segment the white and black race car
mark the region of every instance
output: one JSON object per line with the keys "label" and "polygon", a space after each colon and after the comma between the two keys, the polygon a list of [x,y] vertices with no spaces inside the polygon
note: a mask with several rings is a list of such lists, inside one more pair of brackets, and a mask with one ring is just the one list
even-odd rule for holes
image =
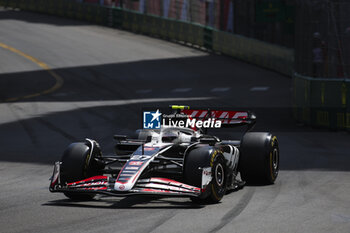
{"label": "white and black race car", "polygon": [[[246,132],[241,140],[221,140],[217,137],[205,134],[203,130],[181,127],[162,127],[158,129],[145,129],[137,131],[137,137],[132,138],[122,135],[115,135],[115,155],[102,155],[99,145],[96,141],[88,139],[84,142],[72,143],[65,151],[60,162],[55,163],[49,190],[53,192],[62,192],[69,198],[75,200],[86,200],[91,199],[97,194],[117,196],[123,196],[141,194],[177,196],[182,197],[190,197],[193,201],[214,202],[219,202],[227,191],[241,188],[246,182],[252,184],[273,184],[277,177],[279,169],[279,148],[276,136],[266,132]],[[247,125],[250,130],[255,123],[256,117],[249,112],[190,109],[186,107],[175,106],[177,113],[197,120],[213,119],[221,122],[223,126]]]}

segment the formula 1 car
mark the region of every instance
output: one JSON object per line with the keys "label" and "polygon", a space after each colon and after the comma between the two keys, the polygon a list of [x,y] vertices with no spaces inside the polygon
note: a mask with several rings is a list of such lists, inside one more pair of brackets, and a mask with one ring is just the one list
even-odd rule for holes
{"label": "formula 1 car", "polygon": [[[171,126],[158,129],[147,129],[137,130],[137,137],[131,138],[124,135],[115,135],[115,154],[109,155],[102,155],[100,147],[96,141],[88,139],[84,142],[73,143],[65,151],[60,162],[55,162],[54,169],[49,188],[50,192],[62,192],[69,198],[75,200],[90,200],[97,194],[102,194],[114,196],[123,196],[143,194],[189,197],[194,201],[209,202],[214,203],[219,202],[227,191],[241,188],[246,182],[252,184],[273,184],[277,177],[279,169],[279,150],[277,138],[270,133],[258,132],[246,132],[241,140],[220,140],[218,137],[206,134],[205,130],[196,128],[177,127]],[[256,121],[255,115],[246,111],[233,111],[190,109],[186,106],[172,106],[178,115],[183,116],[187,119],[200,121],[211,119],[222,122],[222,126],[230,127],[240,125],[246,125],[249,131],[254,125]]]}

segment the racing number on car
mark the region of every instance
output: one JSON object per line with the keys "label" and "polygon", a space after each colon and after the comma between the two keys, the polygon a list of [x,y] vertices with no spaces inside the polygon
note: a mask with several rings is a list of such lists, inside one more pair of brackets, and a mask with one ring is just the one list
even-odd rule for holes
{"label": "racing number on car", "polygon": [[143,162],[139,161],[131,161],[130,160],[129,165],[132,165],[139,166],[143,164]]}

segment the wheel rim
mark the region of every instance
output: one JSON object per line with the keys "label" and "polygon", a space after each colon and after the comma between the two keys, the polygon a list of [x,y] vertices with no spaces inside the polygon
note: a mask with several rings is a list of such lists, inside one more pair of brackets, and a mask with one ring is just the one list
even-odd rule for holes
{"label": "wheel rim", "polygon": [[218,163],[216,167],[215,168],[215,177],[216,183],[219,187],[223,186],[224,180],[224,170],[222,165],[220,164],[222,163]]}
{"label": "wheel rim", "polygon": [[275,148],[272,153],[272,162],[273,168],[275,172],[278,170],[279,158],[278,152],[277,148]]}

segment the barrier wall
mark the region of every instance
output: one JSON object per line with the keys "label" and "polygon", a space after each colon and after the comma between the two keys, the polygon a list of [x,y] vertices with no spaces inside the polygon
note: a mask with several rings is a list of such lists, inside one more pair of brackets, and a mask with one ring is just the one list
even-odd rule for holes
{"label": "barrier wall", "polygon": [[293,50],[264,42],[229,33],[218,31],[202,25],[193,23],[165,18],[148,14],[142,14],[135,11],[118,8],[110,8],[93,4],[82,4],[72,0],[0,0],[0,4],[6,7],[19,8],[23,10],[28,10],[81,20],[102,25],[119,28],[131,31],[136,33],[140,33],[169,40],[181,42],[205,48],[212,51],[232,56],[250,63],[274,70],[287,75],[292,75],[292,66],[294,57]]}
{"label": "barrier wall", "polygon": [[294,61],[294,53],[292,49],[287,49],[283,47],[276,45],[270,44],[265,42],[250,38],[230,33],[215,30],[213,33],[213,40],[212,42],[213,50],[224,54],[229,55],[242,60],[270,69],[289,76],[292,76],[293,65]]}
{"label": "barrier wall", "polygon": [[332,129],[350,130],[350,79],[337,79],[315,78],[306,77],[295,73],[293,80],[294,91],[293,98],[295,119],[300,122],[317,127],[326,127]]}
{"label": "barrier wall", "polygon": [[350,81],[342,79],[321,79],[306,77],[292,73],[294,62],[294,51],[290,49],[230,33],[215,30],[211,28],[201,25],[177,20],[167,19],[161,17],[118,8],[111,8],[90,4],[84,4],[78,3],[72,0],[0,0],[0,5],[7,7],[17,8],[64,17],[87,21],[93,23],[128,30],[136,33],[140,33],[173,41],[175,41],[205,48],[212,51],[228,55],[293,77],[294,95],[294,110],[295,118],[299,121],[314,126],[327,127],[333,129],[345,129],[350,130]]}

